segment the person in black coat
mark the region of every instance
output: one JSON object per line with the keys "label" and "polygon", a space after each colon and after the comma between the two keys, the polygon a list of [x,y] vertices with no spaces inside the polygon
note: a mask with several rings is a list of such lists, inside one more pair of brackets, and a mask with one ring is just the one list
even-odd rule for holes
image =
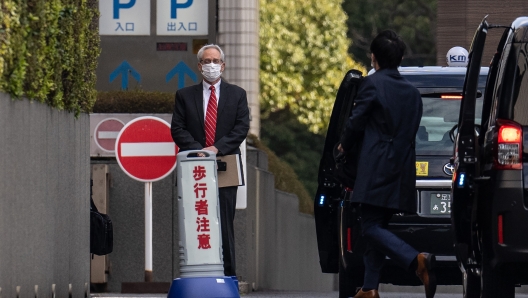
{"label": "person in black coat", "polygon": [[[223,50],[218,46],[211,44],[201,48],[197,54],[199,71],[203,74],[203,81],[198,84],[180,89],[176,93],[175,106],[172,118],[171,129],[172,138],[181,151],[192,150],[206,150],[214,152],[218,156],[240,154],[239,146],[247,136],[249,129],[249,112],[246,91],[238,86],[222,81],[221,75],[225,67]],[[219,195],[224,271],[224,276],[236,276],[234,229],[233,225],[236,207],[237,186],[219,188]]]}
{"label": "person in black coat", "polygon": [[378,297],[379,275],[384,261],[387,256],[406,269],[413,270],[424,284],[427,298],[432,298],[436,290],[436,280],[433,268],[436,256],[426,253],[420,253],[385,228],[393,214],[403,212],[415,213],[417,209],[415,184],[416,176],[415,159],[415,138],[422,114],[422,102],[420,92],[401,76],[397,68],[400,64],[405,50],[405,44],[395,32],[387,30],[380,33],[372,42],[370,48],[372,65],[376,71],[372,75],[365,77],[359,89],[351,115],[346,124],[338,148],[342,152],[350,151],[354,146],[361,146],[359,152],[358,173],[351,200],[359,204],[362,233],[367,243],[367,249],[364,256],[365,272],[363,288],[354,297]]}

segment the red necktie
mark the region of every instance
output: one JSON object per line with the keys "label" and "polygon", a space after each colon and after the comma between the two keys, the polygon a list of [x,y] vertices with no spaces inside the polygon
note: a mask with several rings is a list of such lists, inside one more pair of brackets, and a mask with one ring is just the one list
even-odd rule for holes
{"label": "red necktie", "polygon": [[206,147],[213,146],[215,141],[216,126],[217,114],[217,101],[215,91],[215,86],[209,86],[211,91],[207,108],[206,119],[205,123],[206,143]]}

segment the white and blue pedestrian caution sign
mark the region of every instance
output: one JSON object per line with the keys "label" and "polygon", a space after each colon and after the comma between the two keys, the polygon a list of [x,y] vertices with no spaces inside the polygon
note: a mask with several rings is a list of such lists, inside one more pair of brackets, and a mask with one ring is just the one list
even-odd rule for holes
{"label": "white and blue pedestrian caution sign", "polygon": [[157,26],[156,35],[163,35],[182,36],[186,35],[193,36],[208,35],[208,25],[209,21],[208,14],[208,1],[204,0],[157,0],[157,13],[156,20]]}
{"label": "white and blue pedestrian caution sign", "polygon": [[[150,35],[150,0],[101,0],[99,3],[100,18],[99,19],[99,35]],[[166,1],[170,2],[171,0]]]}
{"label": "white and blue pedestrian caution sign", "polygon": [[[186,151],[178,154],[177,176],[178,194],[179,227],[180,245],[179,251],[180,261],[180,272],[182,277],[223,276],[222,244],[219,211],[216,163],[216,155],[208,151]],[[197,152],[204,153],[208,157],[196,157]]]}
{"label": "white and blue pedestrian caution sign", "polygon": [[176,253],[180,259],[180,278],[173,280],[167,298],[239,298],[238,286],[233,278],[224,276],[223,271],[222,246],[216,163],[216,155],[212,152],[203,150],[181,151],[177,156],[178,218],[179,222],[179,247]]}

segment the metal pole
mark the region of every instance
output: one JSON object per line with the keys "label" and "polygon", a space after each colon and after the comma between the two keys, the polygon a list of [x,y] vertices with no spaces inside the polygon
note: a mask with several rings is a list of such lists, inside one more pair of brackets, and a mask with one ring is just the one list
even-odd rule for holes
{"label": "metal pole", "polygon": [[152,250],[152,182],[146,182],[145,185],[145,282],[152,282],[153,280]]}
{"label": "metal pole", "polygon": [[260,263],[262,259],[261,254],[260,242],[259,240],[261,236],[260,233],[260,214],[261,210],[260,205],[260,170],[256,170],[256,191],[255,189],[256,197],[256,201],[255,230],[256,254],[256,260],[255,264],[256,270],[255,269],[256,275],[255,282],[253,286],[255,290],[258,290],[260,283]]}

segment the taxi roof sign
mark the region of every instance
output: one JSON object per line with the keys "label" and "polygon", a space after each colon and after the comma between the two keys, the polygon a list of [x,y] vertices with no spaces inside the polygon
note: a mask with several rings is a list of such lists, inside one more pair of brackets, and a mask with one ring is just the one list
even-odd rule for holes
{"label": "taxi roof sign", "polygon": [[468,63],[468,52],[465,48],[457,46],[452,48],[447,52],[446,59],[447,65],[451,67],[466,67]]}

